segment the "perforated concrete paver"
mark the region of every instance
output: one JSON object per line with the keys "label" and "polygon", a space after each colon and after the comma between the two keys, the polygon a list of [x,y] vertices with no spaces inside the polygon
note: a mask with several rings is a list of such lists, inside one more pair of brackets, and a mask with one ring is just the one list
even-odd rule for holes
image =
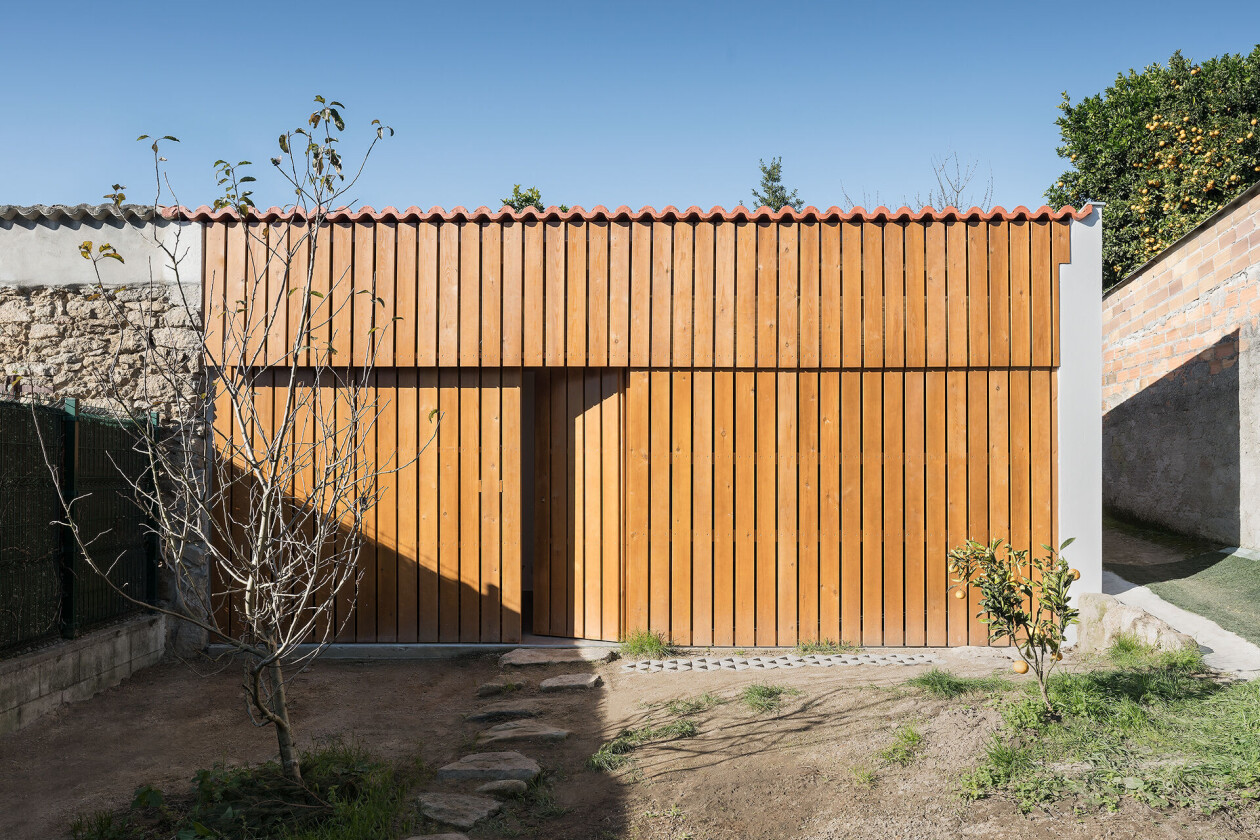
{"label": "perforated concrete paver", "polygon": [[622,671],[628,673],[675,673],[693,671],[719,671],[770,670],[784,668],[848,666],[866,665],[881,666],[934,664],[942,661],[931,653],[891,653],[847,653],[830,655],[812,654],[803,656],[791,654],[772,656],[709,656],[628,662],[622,666]]}

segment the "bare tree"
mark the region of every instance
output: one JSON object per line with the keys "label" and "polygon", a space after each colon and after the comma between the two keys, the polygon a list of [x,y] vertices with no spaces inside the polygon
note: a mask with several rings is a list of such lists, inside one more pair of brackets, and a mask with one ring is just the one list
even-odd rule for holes
{"label": "bare tree", "polygon": [[[344,127],[340,104],[316,97],[316,109],[302,126],[279,136],[279,155],[271,161],[296,196],[288,223],[259,224],[244,169],[249,163],[216,162],[223,195],[214,206],[237,211],[248,255],[243,282],[220,276],[203,277],[206,306],[178,278],[200,275],[200,266],[180,270],[187,248],[154,236],[177,279],[173,286],[187,325],[180,329],[159,326],[150,302],[163,295],[152,266],[148,294],[107,285],[108,261],[124,259],[109,243],[84,242],[80,250],[97,272],[92,295],[105,303],[117,324],[120,348],[137,345],[144,356],[144,381],[123,383],[105,371],[105,391],[120,412],[137,412],[137,392],[159,396],[164,408],[160,426],[134,423],[135,447],[144,455],[148,475],[129,480],[135,499],[150,515],[174,594],[158,611],[193,625],[240,655],[247,708],[256,726],[275,726],[282,772],[297,783],[302,779],[285,687],[351,619],[359,579],[357,565],[366,514],[380,497],[381,483],[401,465],[374,462],[368,445],[382,407],[367,398],[381,341],[391,327],[374,286],[352,295],[348,276],[318,278],[317,265],[328,235],[327,215],[352,189],[377,143],[392,130],[373,120],[375,134],[356,169],[347,177],[337,145]],[[366,359],[336,358],[334,316],[352,306],[373,309],[375,326],[353,340],[368,343]],[[165,176],[160,146],[168,137],[152,142],[157,189],[153,207],[171,217],[183,213]],[[112,558],[93,557],[93,535],[82,532],[69,514],[76,500],[63,498],[67,524],[90,566],[107,577]],[[217,574],[215,604],[211,602],[206,570]],[[121,206],[123,186],[108,197]],[[230,612],[229,627],[219,619]]]}
{"label": "bare tree", "polygon": [[967,209],[972,206],[989,207],[993,196],[993,178],[991,168],[985,181],[975,183],[980,173],[980,162],[976,160],[963,161],[955,150],[932,160],[932,169],[936,186],[928,191],[925,195],[915,194],[915,207],[929,206],[940,210],[946,207]]}

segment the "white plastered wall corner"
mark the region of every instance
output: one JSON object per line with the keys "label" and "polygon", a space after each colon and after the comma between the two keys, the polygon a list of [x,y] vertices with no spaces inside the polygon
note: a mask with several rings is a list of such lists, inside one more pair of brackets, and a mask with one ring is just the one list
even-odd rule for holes
{"label": "white plastered wall corner", "polygon": [[1077,594],[1102,592],[1102,204],[1092,204],[1092,214],[1071,224],[1071,262],[1060,267],[1060,364],[1058,375],[1057,425],[1058,433],[1059,473],[1058,503],[1060,540],[1076,538],[1064,555],[1082,575],[1073,588]]}

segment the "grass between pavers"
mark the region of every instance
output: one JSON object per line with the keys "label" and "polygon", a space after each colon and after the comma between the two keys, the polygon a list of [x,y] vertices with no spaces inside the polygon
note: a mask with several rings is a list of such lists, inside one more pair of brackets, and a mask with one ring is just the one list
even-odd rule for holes
{"label": "grass between pavers", "polygon": [[620,642],[619,652],[622,656],[628,658],[638,658],[663,659],[672,657],[679,651],[663,633],[640,630],[630,632]]}
{"label": "grass between pavers", "polygon": [[360,747],[334,743],[302,753],[303,787],[285,780],[277,763],[232,767],[221,765],[196,773],[192,792],[169,795],[146,784],[138,789],[129,807],[81,815],[70,824],[73,840],[139,840],[215,838],[222,840],[373,840],[405,834],[415,823],[415,811],[407,793],[429,773],[419,761],[406,767],[376,760]]}
{"label": "grass between pavers", "polygon": [[994,675],[982,677],[968,677],[956,675],[948,670],[934,667],[929,670],[906,681],[906,685],[920,689],[932,696],[945,699],[951,699],[969,695],[995,693],[1011,688],[1013,684],[1002,677]]}
{"label": "grass between pavers", "polygon": [[816,655],[832,655],[857,652],[859,647],[843,641],[838,643],[830,640],[818,640],[820,641],[801,642],[796,645],[795,650],[796,654],[801,656]]}
{"label": "grass between pavers", "polygon": [[1224,808],[1254,807],[1260,792],[1260,681],[1226,683],[1205,670],[1198,651],[1158,652],[1127,639],[1110,650],[1108,666],[1087,672],[1054,674],[1049,681],[1049,696],[1061,716],[1051,721],[1030,687],[1000,704],[1004,724],[993,737],[979,766],[964,778],[963,793],[972,799],[997,794],[1011,797],[1024,812],[1059,800],[1074,800],[1081,805],[1116,809],[1125,798],[1154,807],[1185,807],[1210,812]]}

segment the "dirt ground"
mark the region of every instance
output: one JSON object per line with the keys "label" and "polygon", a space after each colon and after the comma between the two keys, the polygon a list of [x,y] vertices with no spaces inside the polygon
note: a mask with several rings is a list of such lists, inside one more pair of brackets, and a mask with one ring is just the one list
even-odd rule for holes
{"label": "dirt ground", "polygon": [[[537,837],[657,840],[912,838],[1237,838],[1244,837],[1221,818],[1129,806],[1116,813],[1060,811],[1023,816],[1006,800],[967,803],[957,795],[959,775],[972,765],[996,724],[996,713],[983,702],[935,701],[900,685],[921,666],[806,668],[765,672],[625,674],[617,662],[595,666],[606,683],[600,690],[535,699],[546,710],[541,719],[571,730],[574,735],[559,744],[517,747],[543,764],[558,805],[570,809],[525,832]],[[234,668],[203,677],[176,662],[149,669],[92,700],[66,707],[20,732],[0,737],[0,839],[65,837],[73,814],[125,804],[142,782],[170,791],[185,790],[194,770],[214,764],[265,761],[275,752],[272,732],[253,728],[244,712]],[[456,661],[319,663],[292,689],[294,713],[303,741],[334,736],[357,741],[383,757],[406,760],[418,755],[433,769],[472,751],[479,726],[463,718],[493,702],[475,697],[476,686],[502,674],[494,656]],[[621,729],[670,719],[659,703],[709,692],[728,699],[754,681],[796,688],[777,713],[761,715],[731,701],[696,715],[697,737],[638,748],[629,765],[609,775],[585,768],[587,757]],[[922,753],[907,767],[884,766],[875,755],[891,743],[895,728],[910,722],[924,734]],[[957,673],[978,675],[1010,667],[1000,651],[977,655],[937,652]],[[571,665],[512,669],[528,685],[511,699],[534,699],[540,679],[576,670]],[[522,823],[502,820],[468,832],[471,838],[501,837],[522,830]],[[874,781],[860,780],[855,770],[874,771]]]}

